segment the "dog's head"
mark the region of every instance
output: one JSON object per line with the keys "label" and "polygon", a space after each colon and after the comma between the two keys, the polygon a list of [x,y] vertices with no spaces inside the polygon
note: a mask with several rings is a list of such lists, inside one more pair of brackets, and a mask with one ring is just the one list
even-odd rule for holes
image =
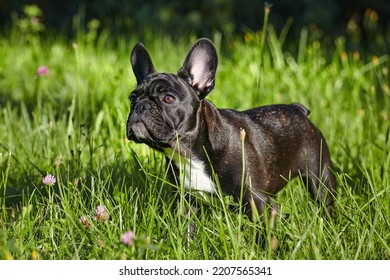
{"label": "dog's head", "polygon": [[127,139],[140,143],[145,143],[154,148],[159,149],[171,147],[172,143],[196,130],[197,124],[197,113],[202,99],[214,88],[215,76],[217,65],[217,54],[214,45],[207,39],[199,39],[190,50],[186,57],[182,67],[177,74],[162,73],[158,73],[155,69],[149,54],[143,45],[139,43],[133,48],[131,55],[131,63],[137,82],[137,86],[130,96],[131,105],[129,117],[127,123]]}

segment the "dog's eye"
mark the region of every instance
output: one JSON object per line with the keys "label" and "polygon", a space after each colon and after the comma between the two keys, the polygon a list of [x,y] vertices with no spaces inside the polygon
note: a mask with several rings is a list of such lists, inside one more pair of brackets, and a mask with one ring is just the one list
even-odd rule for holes
{"label": "dog's eye", "polygon": [[173,96],[169,94],[165,95],[163,98],[163,102],[168,103],[166,104],[171,104],[175,102],[176,98]]}

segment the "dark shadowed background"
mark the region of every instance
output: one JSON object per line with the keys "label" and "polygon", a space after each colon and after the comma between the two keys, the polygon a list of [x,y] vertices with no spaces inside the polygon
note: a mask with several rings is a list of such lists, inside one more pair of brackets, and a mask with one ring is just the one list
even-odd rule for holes
{"label": "dark shadowed background", "polygon": [[[117,34],[136,35],[142,38],[147,33],[170,35],[173,39],[188,35],[201,36],[209,36],[217,31],[225,38],[236,35],[241,35],[249,30],[256,31],[261,29],[263,21],[265,0],[173,0],[169,1],[161,0],[117,0],[87,0],[83,1],[71,0],[16,0],[10,1],[0,0],[0,23],[3,28],[12,25],[12,18],[22,15],[23,7],[28,4],[36,4],[43,12],[44,25],[50,30],[60,31],[68,36],[72,36],[76,30],[87,28],[88,24],[92,19],[97,19],[98,30],[109,30],[113,35]],[[383,49],[388,51],[389,39],[382,33],[389,33],[390,27],[390,1],[386,0],[294,0],[270,0],[271,10],[269,21],[275,28],[277,32],[288,27],[288,39],[294,42],[304,26],[312,30],[320,30],[319,36],[328,36],[332,38],[339,36],[344,36],[351,39],[351,47],[354,40],[360,44],[367,45],[376,38],[375,33],[381,33]]]}

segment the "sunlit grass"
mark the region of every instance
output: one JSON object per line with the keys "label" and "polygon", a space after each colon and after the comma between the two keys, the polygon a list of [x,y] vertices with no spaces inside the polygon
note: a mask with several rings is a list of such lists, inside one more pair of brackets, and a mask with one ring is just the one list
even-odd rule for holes
{"label": "sunlit grass", "polygon": [[[276,230],[272,233],[279,242],[278,251],[259,243],[255,236],[261,225],[252,222],[236,208],[232,197],[191,195],[198,209],[187,212],[186,190],[176,191],[165,179],[163,156],[143,145],[126,142],[125,125],[129,107],[128,95],[136,84],[129,63],[129,53],[136,39],[111,38],[105,33],[100,37],[85,40],[88,36],[67,40],[60,37],[25,39],[14,34],[0,38],[0,165],[0,258],[31,259],[305,259],[389,259],[390,173],[389,115],[390,109],[389,78],[389,60],[388,56],[368,57],[346,52],[342,41],[337,41],[334,50],[323,49],[320,42],[302,41],[298,53],[289,53],[283,49],[274,31],[270,28],[264,41],[264,49],[260,52],[261,36],[252,33],[245,42],[237,39],[231,42],[219,59],[216,87],[209,97],[218,107],[242,109],[268,104],[299,102],[311,109],[310,119],[323,131],[330,148],[338,183],[335,220],[326,219],[298,180],[293,181],[275,198],[280,206]],[[184,40],[176,45],[168,39],[156,37],[153,41],[145,43],[159,71],[177,72],[192,42]],[[96,220],[95,208],[102,204],[109,212],[110,220]],[[121,242],[122,235],[129,230],[135,233],[134,243],[129,247]],[[42,178],[48,174],[56,175],[56,183],[52,186],[43,185]],[[39,66],[47,67],[48,73],[36,75]],[[79,220],[84,216],[92,226],[88,227]]]}

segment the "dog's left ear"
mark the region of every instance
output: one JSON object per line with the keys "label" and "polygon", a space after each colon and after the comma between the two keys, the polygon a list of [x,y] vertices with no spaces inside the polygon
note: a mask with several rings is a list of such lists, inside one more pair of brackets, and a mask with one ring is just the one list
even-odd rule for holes
{"label": "dog's left ear", "polygon": [[204,38],[198,40],[193,46],[189,52],[181,68],[178,73],[179,76],[187,80],[193,88],[195,88],[201,100],[214,88],[215,81],[215,77],[218,61],[217,54],[216,50],[213,44],[210,40]]}
{"label": "dog's left ear", "polygon": [[134,47],[131,54],[130,59],[132,65],[133,71],[136,77],[137,83],[138,85],[151,74],[155,73],[157,72],[154,67],[150,56],[143,44],[139,43],[137,43]]}

